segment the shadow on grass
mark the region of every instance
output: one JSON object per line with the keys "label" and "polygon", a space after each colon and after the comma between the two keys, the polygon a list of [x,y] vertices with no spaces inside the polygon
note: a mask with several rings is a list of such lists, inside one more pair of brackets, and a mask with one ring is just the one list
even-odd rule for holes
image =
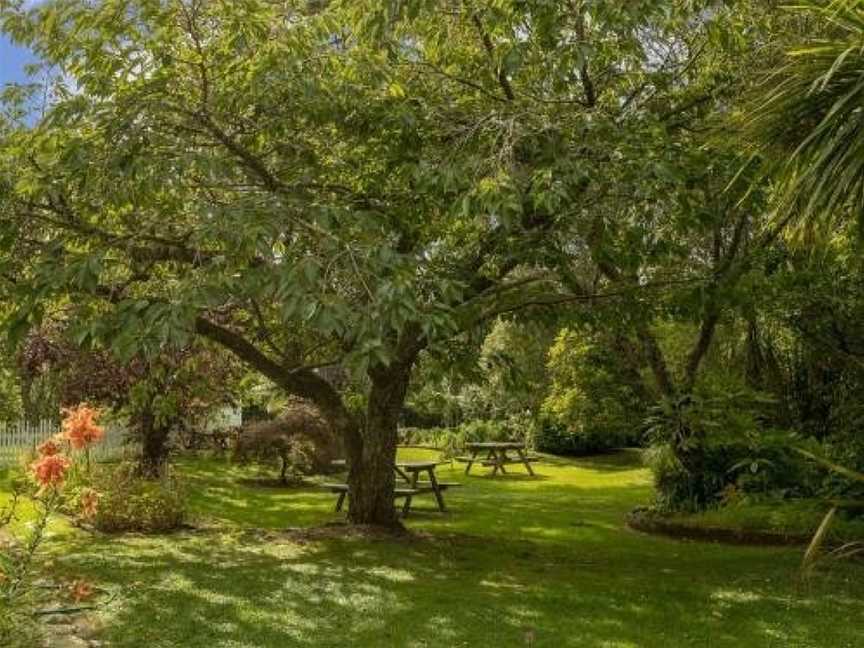
{"label": "shadow on grass", "polygon": [[[461,646],[692,646],[850,646],[857,630],[841,622],[862,611],[861,601],[833,592],[829,598],[797,597],[790,583],[771,582],[764,566],[748,576],[730,574],[729,557],[662,554],[637,551],[629,557],[617,550],[587,553],[503,537],[492,545],[485,539],[462,536],[440,536],[418,541],[392,541],[355,538],[300,543],[274,535],[248,532],[195,534],[171,539],[139,538],[70,547],[67,566],[88,571],[94,579],[109,579],[125,591],[118,606],[105,611],[106,637],[114,646]],[[738,554],[736,571],[754,569],[756,562]]]}
{"label": "shadow on grass", "polygon": [[[570,531],[575,527],[586,527],[585,519],[590,516],[607,526],[622,527],[627,511],[651,497],[644,470],[633,465],[631,453],[622,453],[622,457],[603,456],[599,461],[583,460],[577,463],[567,460],[534,464],[539,476],[512,473],[503,476],[465,475],[460,465],[439,467],[438,473],[441,480],[459,482],[463,487],[447,490],[445,497],[449,513],[440,514],[431,495],[416,497],[406,524],[431,530],[455,532],[488,536],[533,534],[540,538],[561,540],[576,539]],[[243,481],[255,475],[247,468],[216,460],[199,461],[181,466],[186,475],[191,507],[196,517],[203,521],[218,521],[224,524],[272,528],[319,525],[342,519],[343,515],[333,512],[335,496],[319,488],[285,489],[262,488]],[[616,462],[619,467],[614,473],[602,470],[608,460]]]}
{"label": "shadow on grass", "polygon": [[417,500],[418,509],[405,522],[424,536],[419,541],[381,540],[354,537],[306,540],[278,529],[319,525],[338,520],[331,495],[311,489],[284,492],[236,483],[250,473],[227,464],[199,460],[184,466],[190,500],[197,515],[223,522],[222,529],[160,537],[96,538],[77,534],[57,549],[56,568],[76,577],[84,576],[122,592],[117,604],[102,612],[106,638],[115,646],[196,647],[341,646],[510,646],[649,647],[700,646],[853,647],[861,640],[854,620],[864,616],[860,585],[864,570],[857,565],[826,573],[805,592],[798,592],[794,580],[800,556],[799,552],[679,542],[636,534],[624,528],[624,514],[651,496],[647,473],[633,464],[606,456],[596,460],[539,462],[540,479],[461,477],[458,468],[441,467],[442,479],[465,483],[447,493],[448,514],[434,512],[434,500]]}

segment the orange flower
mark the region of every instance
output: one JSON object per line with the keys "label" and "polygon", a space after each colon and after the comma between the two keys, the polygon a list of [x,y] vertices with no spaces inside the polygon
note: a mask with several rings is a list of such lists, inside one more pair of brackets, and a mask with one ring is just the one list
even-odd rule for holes
{"label": "orange flower", "polygon": [[42,457],[31,465],[36,481],[43,487],[56,487],[63,483],[65,479],[66,473],[71,464],[70,460],[64,456],[56,454]]}
{"label": "orange flower", "polygon": [[104,429],[96,424],[96,420],[99,416],[100,412],[96,409],[90,407],[86,404],[81,404],[74,408],[64,410],[63,431],[65,437],[75,449],[81,449],[101,439],[104,435]]}
{"label": "orange flower", "polygon": [[100,497],[98,492],[91,488],[83,489],[79,498],[82,516],[87,519],[91,519],[96,516],[98,502]]}
{"label": "orange flower", "polygon": [[43,457],[52,456],[56,455],[62,450],[54,438],[50,438],[37,447],[38,454]]}
{"label": "orange flower", "polygon": [[72,582],[69,589],[70,595],[75,602],[79,603],[92,597],[94,593],[94,589],[92,585],[85,581],[81,580],[77,580]]}

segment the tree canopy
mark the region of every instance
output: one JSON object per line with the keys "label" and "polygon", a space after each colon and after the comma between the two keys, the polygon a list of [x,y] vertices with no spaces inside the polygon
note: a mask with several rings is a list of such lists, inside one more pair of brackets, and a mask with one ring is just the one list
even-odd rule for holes
{"label": "tree canopy", "polygon": [[[0,163],[0,223],[9,331],[14,339],[58,308],[73,309],[79,343],[107,346],[123,357],[186,344],[198,335],[226,348],[288,393],[311,400],[344,436],[352,463],[353,520],[390,522],[395,427],[414,364],[423,353],[446,353],[453,339],[507,314],[584,309],[611,323],[636,372],[649,366],[658,397],[686,404],[718,325],[731,310],[742,309],[762,256],[781,232],[767,217],[765,183],[741,166],[739,151],[717,134],[731,108],[753,81],[741,67],[759,58],[761,30],[776,18],[762,3],[664,2],[351,2],[148,0],[84,1],[54,0],[29,9],[19,2],[3,12],[3,29],[33,49],[53,74],[43,112],[28,120],[23,92],[8,98]],[[671,369],[650,322],[669,317],[696,323],[682,373]],[[322,376],[328,366],[351,370],[363,391],[359,411]],[[679,451],[686,464],[692,433],[682,428]]]}

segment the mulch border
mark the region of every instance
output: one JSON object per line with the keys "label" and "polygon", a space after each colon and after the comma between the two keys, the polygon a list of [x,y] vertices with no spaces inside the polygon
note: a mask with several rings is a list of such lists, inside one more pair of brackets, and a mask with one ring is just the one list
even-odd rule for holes
{"label": "mulch border", "polygon": [[813,535],[785,534],[775,532],[715,527],[694,527],[667,519],[662,516],[643,509],[636,509],[627,515],[626,524],[632,530],[653,535],[659,535],[676,539],[750,546],[807,546]]}

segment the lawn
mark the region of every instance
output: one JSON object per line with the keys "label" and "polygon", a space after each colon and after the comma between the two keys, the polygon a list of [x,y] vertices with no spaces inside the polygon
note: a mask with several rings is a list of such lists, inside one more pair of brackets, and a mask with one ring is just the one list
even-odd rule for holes
{"label": "lawn", "polygon": [[459,468],[442,467],[442,478],[463,482],[465,487],[448,493],[449,514],[434,513],[429,498],[407,524],[419,536],[408,540],[308,536],[285,528],[318,526],[340,519],[332,510],[334,496],[313,489],[277,490],[244,484],[251,471],[211,459],[182,462],[198,529],[161,537],[97,537],[60,526],[53,544],[54,568],[73,577],[83,576],[118,593],[117,599],[97,615],[102,637],[114,646],[182,647],[341,646],[544,646],[615,647],[724,646],[844,648],[864,645],[861,634],[864,617],[863,564],[849,563],[826,570],[803,586],[796,580],[800,549],[737,547],[678,541],[634,533],[623,525],[628,510],[651,499],[650,479],[632,453],[585,460],[551,460],[538,464],[538,478],[463,476]]}

